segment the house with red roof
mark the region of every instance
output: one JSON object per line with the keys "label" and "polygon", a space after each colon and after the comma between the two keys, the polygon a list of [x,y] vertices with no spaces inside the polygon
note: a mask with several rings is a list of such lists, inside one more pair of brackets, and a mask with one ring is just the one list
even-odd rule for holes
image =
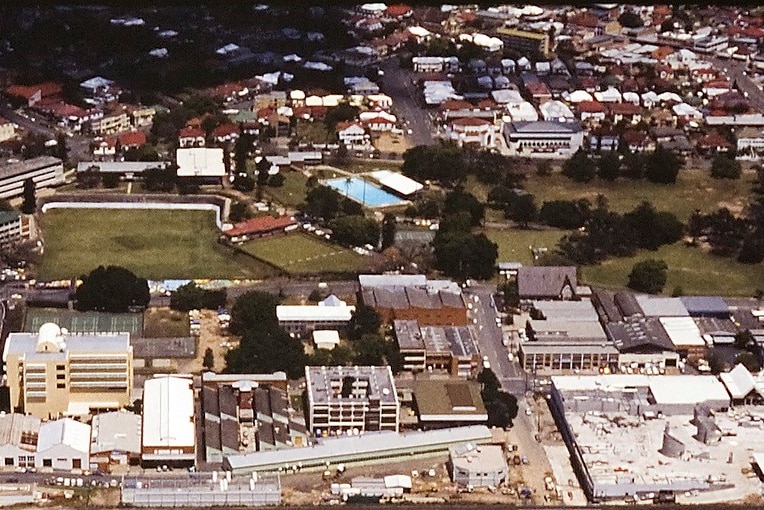
{"label": "house with red roof", "polygon": [[552,94],[548,86],[543,82],[532,82],[525,85],[527,90],[531,95],[533,99],[539,103],[542,103],[552,99]]}
{"label": "house with red roof", "polygon": [[608,106],[609,114],[614,122],[617,123],[623,121],[635,124],[642,120],[642,107],[633,103],[625,102],[623,103],[609,103]]}
{"label": "house with red roof", "polygon": [[122,151],[133,148],[139,148],[147,143],[147,138],[146,133],[139,131],[127,131],[119,134],[117,138]]}
{"label": "house with red roof", "polygon": [[212,133],[212,137],[215,142],[222,143],[234,141],[240,137],[240,130],[239,125],[229,122],[221,124],[214,129]]}
{"label": "house with red roof", "polygon": [[179,145],[181,148],[192,147],[205,147],[205,135],[204,131],[197,127],[187,126],[179,131]]}
{"label": "house with red roof", "polygon": [[338,138],[341,143],[348,146],[362,146],[370,143],[369,136],[361,123],[353,121],[345,121],[337,124],[336,129]]}
{"label": "house with red roof", "polygon": [[459,146],[469,146],[481,148],[491,147],[495,145],[495,131],[494,124],[486,119],[474,117],[464,117],[451,120],[447,125],[446,134],[447,138],[453,141]]}
{"label": "house with red roof", "polygon": [[117,137],[109,137],[107,138],[95,138],[91,144],[93,156],[99,159],[113,160],[116,156],[117,142]]}
{"label": "house with red roof", "polygon": [[648,135],[645,131],[631,129],[624,132],[622,136],[622,141],[628,148],[630,152],[636,152],[640,153],[647,152],[653,152],[656,147],[655,142]]}
{"label": "house with red roof", "polygon": [[298,222],[293,217],[287,216],[276,217],[268,216],[260,216],[235,224],[233,227],[222,232],[222,240],[229,243],[239,243],[254,239],[283,235],[297,228]]}
{"label": "house with red roof", "polygon": [[696,145],[698,152],[699,152],[708,156],[712,156],[721,153],[727,153],[733,148],[733,144],[723,136],[715,130],[711,130],[698,140]]}
{"label": "house with red roof", "polygon": [[40,84],[30,85],[13,85],[5,89],[5,92],[9,97],[26,102],[26,106],[31,107],[37,104],[44,104],[62,101],[62,86],[54,82],[45,82]]}
{"label": "house with red roof", "polygon": [[399,20],[411,17],[413,10],[411,6],[403,4],[388,5],[384,13],[387,17]]}
{"label": "house with red roof", "polygon": [[581,101],[577,106],[579,116],[581,121],[587,121],[600,122],[604,120],[606,116],[606,110],[605,105],[598,101],[595,100],[591,101]]}

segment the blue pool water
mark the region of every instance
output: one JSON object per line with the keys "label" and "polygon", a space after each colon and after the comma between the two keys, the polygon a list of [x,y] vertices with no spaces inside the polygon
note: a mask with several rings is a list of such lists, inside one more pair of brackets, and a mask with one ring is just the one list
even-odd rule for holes
{"label": "blue pool water", "polygon": [[339,192],[340,194],[366,206],[371,208],[384,207],[405,204],[408,202],[361,178],[357,177],[343,178],[325,179],[324,184]]}

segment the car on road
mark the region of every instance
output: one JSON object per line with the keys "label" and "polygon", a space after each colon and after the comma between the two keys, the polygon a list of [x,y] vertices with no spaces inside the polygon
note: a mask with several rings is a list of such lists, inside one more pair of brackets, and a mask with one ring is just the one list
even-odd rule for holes
{"label": "car on road", "polygon": [[514,361],[514,356],[512,352],[508,353],[507,357],[510,362]]}

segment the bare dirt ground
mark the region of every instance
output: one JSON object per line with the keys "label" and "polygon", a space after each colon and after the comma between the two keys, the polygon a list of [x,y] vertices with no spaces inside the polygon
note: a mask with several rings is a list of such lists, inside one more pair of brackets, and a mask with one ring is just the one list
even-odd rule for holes
{"label": "bare dirt ground", "polygon": [[401,154],[411,146],[409,144],[404,135],[397,135],[389,133],[382,133],[373,141],[373,145],[386,157],[385,154],[392,153]]}
{"label": "bare dirt ground", "polygon": [[205,351],[208,348],[212,349],[214,360],[213,371],[221,371],[225,365],[225,355],[230,348],[238,346],[239,338],[237,337],[228,335],[226,331],[220,327],[218,320],[216,311],[208,310],[202,310],[200,319],[201,331],[197,341],[197,355],[195,359],[191,360],[178,360],[178,373],[201,373],[204,369],[202,365]]}

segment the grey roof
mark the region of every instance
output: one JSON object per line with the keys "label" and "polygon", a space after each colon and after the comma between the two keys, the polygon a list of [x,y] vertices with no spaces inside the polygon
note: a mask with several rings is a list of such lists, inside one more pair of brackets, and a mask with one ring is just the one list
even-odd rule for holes
{"label": "grey roof", "polygon": [[380,432],[370,432],[360,435],[325,439],[309,448],[298,448],[255,452],[241,455],[230,455],[225,457],[224,464],[234,470],[248,470],[271,469],[302,462],[303,466],[323,465],[327,462],[334,463],[363,458],[367,460],[391,456],[396,451],[402,455],[419,451],[447,450],[451,445],[469,442],[487,443],[491,441],[492,435],[489,428],[480,424],[472,426],[450,428],[428,431],[421,431],[398,433],[386,431]]}
{"label": "grey roof", "polygon": [[517,277],[518,293],[521,298],[526,298],[558,296],[567,281],[574,290],[577,285],[576,267],[572,266],[533,266],[519,268]]}
{"label": "grey roof", "polygon": [[17,221],[20,216],[19,212],[11,211],[0,211],[0,226],[11,222]]}
{"label": "grey roof", "polygon": [[533,308],[541,312],[547,320],[589,321],[598,321],[598,316],[591,301],[587,299],[583,299],[580,301],[542,301],[536,300],[532,302]]}
{"label": "grey roof", "polygon": [[597,342],[598,341],[606,341],[607,337],[602,327],[598,321],[537,320],[530,320],[529,322],[535,338],[539,341],[549,341],[557,338]]}
{"label": "grey roof", "polygon": [[534,134],[571,134],[580,132],[582,128],[578,122],[566,122],[562,123],[553,121],[518,121],[505,124],[509,133]]}
{"label": "grey roof", "polygon": [[478,354],[476,340],[471,329],[466,326],[432,326],[420,327],[417,320],[394,320],[394,329],[399,348],[403,350],[423,350],[430,354],[443,353],[447,352],[458,357],[470,357]]}
{"label": "grey roof", "polygon": [[729,307],[722,297],[716,296],[684,296],[679,298],[691,316],[729,316]]}
{"label": "grey roof", "polygon": [[171,164],[166,161],[144,162],[111,162],[89,161],[83,161],[78,163],[77,168],[77,172],[83,172],[94,166],[99,173],[141,173],[150,168],[165,168]]}
{"label": "grey roof", "polygon": [[37,443],[41,422],[40,418],[38,417],[16,413],[0,414],[0,445],[12,445],[33,452],[36,450]]}
{"label": "grey roof", "polygon": [[4,179],[27,173],[33,171],[57,165],[64,165],[61,159],[50,156],[41,156],[38,157],[7,165],[0,166],[0,179]]}
{"label": "grey roof", "polygon": [[425,275],[360,275],[357,277],[362,288],[369,287],[402,287],[420,285],[426,285],[427,279]]}
{"label": "grey roof", "polygon": [[622,320],[623,316],[619,308],[615,302],[615,293],[601,289],[597,289],[594,293],[593,300],[603,323],[610,322],[617,322]]}
{"label": "grey roof", "polygon": [[625,291],[615,293],[614,298],[614,302],[620,311],[622,315],[626,318],[639,315],[643,315],[643,312],[636,299],[635,294]]}
{"label": "grey roof", "polygon": [[[99,333],[97,334],[73,334],[65,335],[65,351],[70,352],[127,352],[130,347],[129,333]],[[6,341],[4,353],[4,359],[6,353],[10,354],[25,355],[27,360],[42,360],[62,356],[62,353],[54,352],[48,352],[36,353],[38,338],[38,333],[13,332],[9,335]]]}
{"label": "grey roof", "polygon": [[[306,386],[311,402],[318,403],[350,401],[356,401],[360,398],[378,398],[381,403],[393,404],[397,402],[397,397],[391,369],[387,366],[320,366],[312,367],[308,365],[305,369],[306,377]],[[346,378],[353,378],[353,394],[343,398],[341,391],[343,386],[346,382]],[[365,392],[364,396],[359,396],[358,391]]]}
{"label": "grey roof", "polygon": [[683,317],[690,316],[680,298],[665,297],[645,295],[636,295],[636,299],[645,316],[668,317]]}
{"label": "grey roof", "polygon": [[558,354],[618,354],[619,351],[610,343],[592,344],[570,343],[564,344],[558,343],[536,342],[526,342],[521,345],[520,350],[527,355],[551,353]]}
{"label": "grey roof", "polygon": [[610,323],[605,326],[608,335],[620,352],[652,352],[656,350],[661,351],[669,350],[674,351],[675,347],[658,318],[653,317],[628,320],[624,322]]}
{"label": "grey roof", "polygon": [[393,324],[395,337],[401,350],[419,349],[424,350],[425,346],[419,327],[418,321],[414,320],[394,320]]}
{"label": "grey roof", "polygon": [[480,384],[474,381],[467,381],[461,379],[415,380],[414,394],[420,419],[425,419],[440,415],[459,415],[463,417],[473,417],[473,419],[487,420],[486,409],[480,394]]}
{"label": "grey roof", "polygon": [[140,415],[134,413],[121,411],[122,412],[111,412],[94,415],[91,426],[91,453],[118,451],[130,453],[137,455],[141,453],[141,427],[142,419]]}
{"label": "grey roof", "polygon": [[412,307],[433,309],[442,307],[465,308],[466,304],[461,293],[442,290],[438,291],[430,291],[423,287],[387,287],[365,288],[360,292],[364,304],[377,308],[386,308],[403,309]]}

